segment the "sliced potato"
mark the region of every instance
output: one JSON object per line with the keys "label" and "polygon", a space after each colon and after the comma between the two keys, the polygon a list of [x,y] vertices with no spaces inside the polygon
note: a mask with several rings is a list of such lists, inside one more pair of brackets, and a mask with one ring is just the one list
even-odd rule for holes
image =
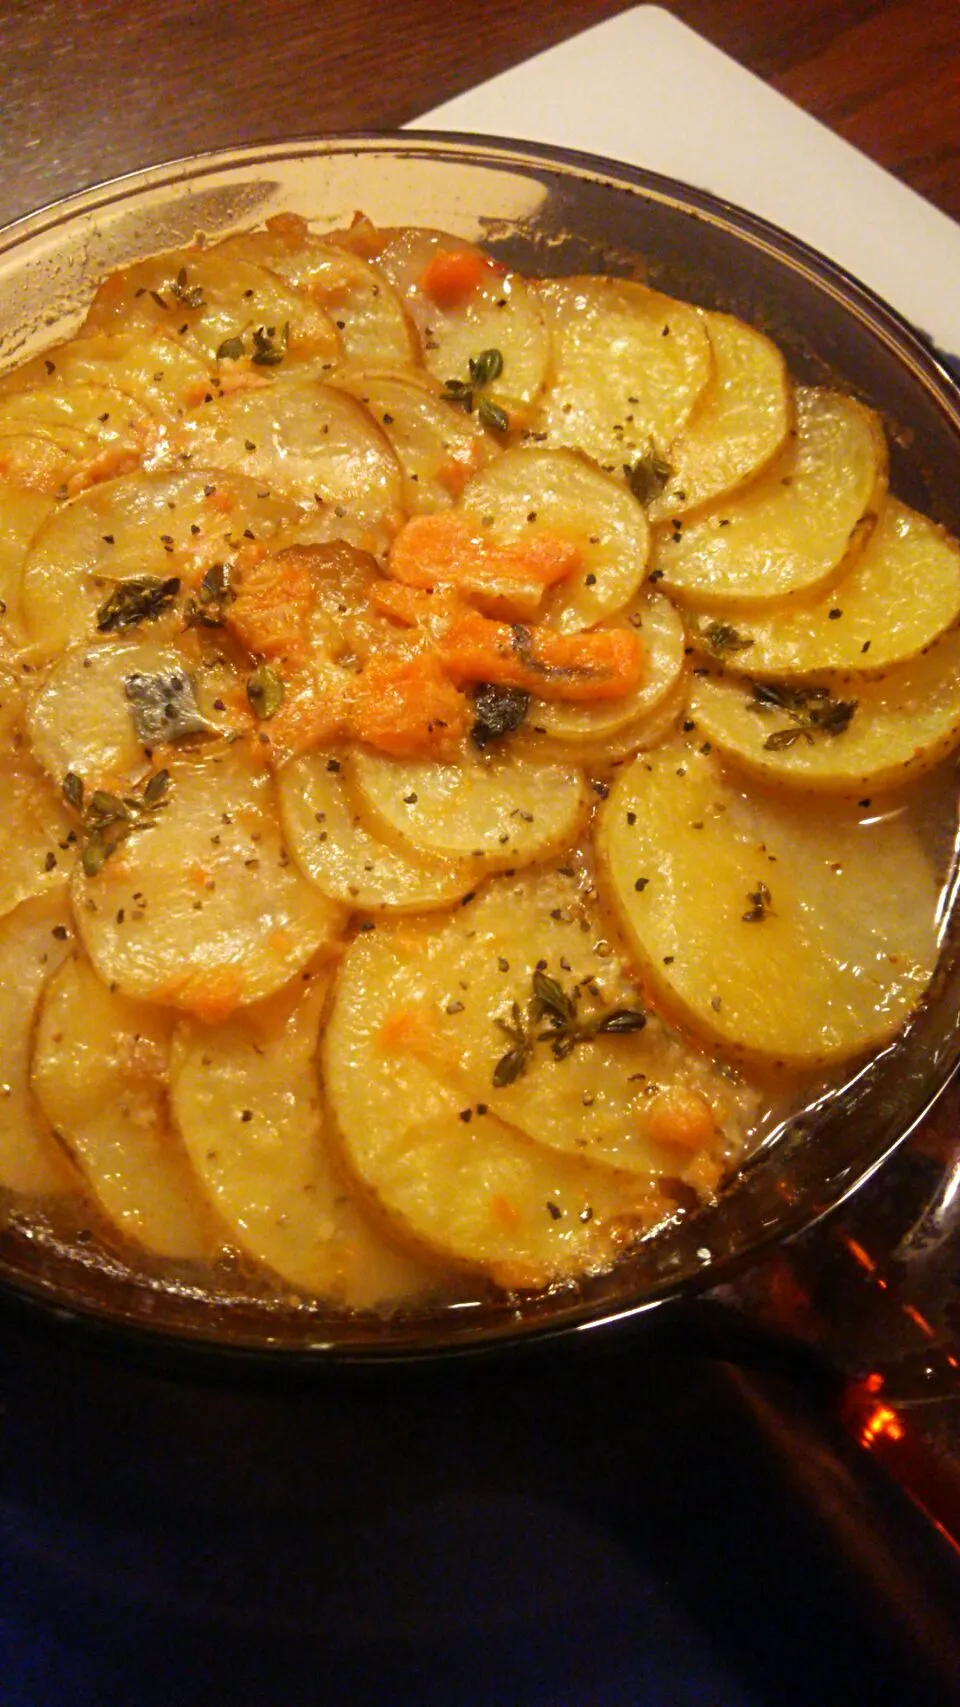
{"label": "sliced potato", "polygon": [[0,532],[0,607],[8,632],[19,638],[19,591],[25,555],[34,537],[55,508],[54,500],[49,495],[33,491],[22,490],[6,482],[0,481],[0,511],[3,517],[3,526]]}
{"label": "sliced potato", "polygon": [[0,1085],[0,1187],[32,1195],[59,1194],[77,1189],[78,1182],[31,1093],[29,1081],[30,1058],[35,1011],[46,982],[70,951],[73,932],[63,884],[57,892],[27,901],[0,920]]}
{"label": "sliced potato", "polygon": [[200,401],[210,382],[209,366],[175,337],[152,331],[118,332],[79,336],[0,378],[0,395],[38,385],[58,390],[88,385],[109,386],[135,400],[144,412],[165,421],[176,417],[189,405]]}
{"label": "sliced potato", "polygon": [[130,777],[162,743],[154,741],[147,750],[140,739],[126,689],[127,680],[138,674],[188,675],[194,688],[198,711],[210,728],[225,733],[232,724],[241,726],[243,717],[228,710],[221,694],[225,677],[223,668],[193,669],[181,649],[147,635],[126,642],[106,640],[68,649],[56,663],[29,707],[27,726],[33,754],[58,784],[69,770],[102,783],[107,776]]}
{"label": "sliced potato", "polygon": [[378,838],[366,827],[349,785],[350,761],[315,752],[289,762],[278,773],[277,784],[282,824],[292,855],[301,871],[333,900],[363,910],[419,911],[450,905],[469,891],[485,871],[480,860],[442,861],[417,858]]}
{"label": "sliced potato", "polygon": [[600,809],[597,849],[609,892],[644,975],[668,1009],[680,1014],[698,1034],[739,1050],[798,1066],[838,1060],[884,1042],[901,1026],[921,998],[936,964],[936,877],[911,825],[897,812],[870,822],[868,809],[837,801],[814,813],[808,800],[758,791],[746,796],[712,756],[677,743],[638,758],[623,772]]}
{"label": "sliced potato", "polygon": [[784,448],[793,420],[792,386],[783,355],[771,341],[741,320],[729,315],[709,311],[704,316],[714,356],[715,371],[697,403],[686,427],[669,448],[670,478],[646,508],[654,521],[681,514],[732,491],[760,473]]}
{"label": "sliced potato", "polygon": [[471,518],[488,522],[490,535],[501,543],[533,542],[539,535],[556,536],[577,546],[579,562],[573,575],[557,584],[546,597],[542,619],[563,632],[575,632],[590,627],[619,611],[634,597],[645,576],[651,536],[643,509],[624,485],[613,480],[573,452],[518,448],[507,451],[477,475],[465,487],[460,504]]}
{"label": "sliced potato", "polygon": [[381,271],[348,250],[313,236],[303,227],[296,230],[292,222],[283,227],[273,227],[227,238],[208,252],[221,259],[250,261],[279,275],[296,289],[318,301],[331,317],[339,334],[340,343],[348,360],[365,363],[407,363],[417,359],[417,339],[396,294]]}
{"label": "sliced potato", "polygon": [[681,619],[671,601],[655,593],[643,593],[615,623],[632,627],[640,636],[643,647],[643,675],[638,688],[621,699],[586,703],[532,700],[523,732],[533,740],[543,736],[575,749],[579,742],[591,747],[643,720],[662,703],[676,686],[683,671],[686,639]]}
{"label": "sliced potato", "polygon": [[11,432],[0,438],[0,478],[5,486],[11,486],[30,494],[42,495],[52,499],[65,496],[67,484],[76,472],[95,455],[96,447],[93,439],[71,429],[55,437],[38,431]]}
{"label": "sliced potato", "polygon": [[271,486],[277,493],[312,500],[335,534],[343,516],[369,530],[372,549],[383,549],[382,537],[385,524],[392,524],[401,515],[402,481],[399,466],[386,438],[356,400],[306,374],[285,379],[268,388],[237,392],[215,400],[185,419],[171,436],[165,455],[169,462],[226,468]]}
{"label": "sliced potato", "polygon": [[[826,670],[876,672],[916,656],[960,617],[960,545],[936,524],[889,496],[873,533],[851,567],[815,598],[801,600],[784,610],[744,612],[741,624],[743,649],[720,654],[729,668],[760,677],[804,675]],[[709,637],[711,621],[722,621],[722,613],[703,613],[699,617],[699,638]]]}
{"label": "sliced potato", "polygon": [[528,762],[508,751],[477,753],[465,747],[458,762],[394,759],[359,747],[352,756],[352,775],[360,808],[371,832],[416,857],[475,859],[489,872],[544,859],[573,840],[586,814],[589,797],[583,773],[572,764]]}
{"label": "sliced potato", "polygon": [[212,1032],[195,1021],[182,1021],[177,1029],[171,1063],[173,1108],[199,1183],[241,1249],[293,1286],[354,1309],[409,1300],[437,1282],[434,1265],[389,1243],[357,1203],[357,1193],[336,1162],[328,1144],[315,1059],[321,1012],[328,980],[320,974],[293,999],[286,992]]}
{"label": "sliced potato", "polygon": [[[960,630],[955,629],[926,652],[877,679],[830,678],[818,688],[809,683],[793,691],[793,698],[820,692],[823,698],[803,697],[790,712],[770,706],[769,695],[757,698],[751,684],[732,677],[695,675],[692,679],[689,713],[698,730],[737,765],[763,781],[844,793],[888,790],[929,769],[960,743]],[[831,734],[821,721],[834,705],[855,707],[847,722],[841,710],[839,732]]]}
{"label": "sliced potato", "polygon": [[131,1000],[107,989],[86,961],[72,955],[49,980],[42,1000],[34,1043],[31,1084],[43,1111],[72,1156],[106,1218],[119,1233],[159,1256],[196,1259],[212,1252],[215,1236],[179,1140],[170,1128],[166,1088],[171,1016],[161,1009]]}
{"label": "sliced potato", "polygon": [[654,568],[664,586],[693,604],[721,602],[729,606],[760,601],[788,599],[821,588],[854,561],[873,528],[886,492],[887,462],[885,441],[878,417],[843,394],[816,388],[797,388],[797,432],[783,456],[749,488],[676,528],[659,530],[654,547]]}
{"label": "sliced potato", "polygon": [[67,840],[74,828],[58,789],[38,773],[25,754],[19,765],[0,767],[0,915],[5,914],[29,897],[62,887],[73,863],[72,847]]}
{"label": "sliced potato", "polygon": [[540,1286],[555,1278],[607,1266],[633,1235],[658,1219],[664,1208],[656,1189],[646,1178],[592,1164],[533,1142],[494,1117],[486,1085],[477,1086],[479,1101],[465,1095],[456,1062],[427,1025],[418,1027],[418,1010],[426,990],[430,1012],[435,992],[437,946],[445,938],[404,922],[356,937],[342,965],[322,1046],[326,1091],[347,1164],[377,1205],[398,1226],[448,1258],[488,1271],[501,1285]]}
{"label": "sliced potato", "polygon": [[170,785],[153,828],[132,835],[92,878],[77,863],[72,894],[77,925],[97,972],[127,995],[185,1009],[213,1022],[281,987],[319,951],[333,946],[343,914],[291,865],[279,832],[272,778],[240,743],[169,761]]}
{"label": "sliced potato", "polygon": [[[238,257],[224,257],[215,250],[185,249],[147,259],[110,275],[99,287],[84,322],[84,332],[105,333],[156,330],[181,339],[204,363],[213,364],[226,341],[240,339],[245,359],[258,354],[254,334],[259,331],[268,341],[265,347],[281,355],[280,365],[305,357],[337,360],[338,343],[335,325],[318,303],[292,288],[276,274]],[[277,369],[271,364],[254,366],[253,373],[272,375]]]}
{"label": "sliced potato", "polygon": [[[519,274],[505,270],[468,242],[438,231],[412,228],[395,235],[377,255],[377,264],[390,280],[420,333],[424,364],[444,385],[451,379],[468,385],[472,379],[469,361],[494,348],[502,358],[502,367],[496,376],[477,390],[477,395],[508,410],[533,403],[543,389],[551,345],[542,307],[532,289]],[[476,278],[464,293],[425,288],[425,276],[443,254],[471,255],[476,263]]]}
{"label": "sliced potato", "polygon": [[[594,897],[581,872],[566,866],[493,879],[472,904],[439,921],[420,924],[422,969],[414,989],[403,990],[380,1035],[400,1062],[407,1053],[443,1069],[466,1105],[484,1101],[494,1115],[545,1145],[589,1161],[648,1177],[683,1175],[712,1161],[717,1176],[724,1160],[742,1152],[750,1097],[726,1081],[713,1064],[643,1011],[642,995],[604,931]],[[551,1022],[555,1015],[535,998],[538,988],[550,989],[571,1015],[575,1044]],[[525,1033],[531,1045],[517,1056],[517,1031]],[[593,1032],[604,1019],[615,1029]]]}
{"label": "sliced potato", "polygon": [[409,369],[405,371],[367,369],[337,373],[334,383],[357,398],[387,435],[403,472],[403,503],[409,514],[430,513],[449,506],[471,475],[497,455],[500,448],[475,418],[442,398],[433,382]]}
{"label": "sliced potato", "polygon": [[143,576],[181,578],[185,589],[194,587],[209,564],[233,558],[250,537],[266,540],[297,513],[290,504],[273,497],[263,485],[239,475],[199,468],[169,474],[140,472],[90,489],[56,511],[36,536],[24,559],[20,592],[22,614],[29,636],[52,657],[72,640],[84,640],[93,633],[98,612],[118,582]]}
{"label": "sliced potato", "polygon": [[667,452],[684,429],[713,372],[713,354],[705,322],[698,310],[632,281],[596,276],[545,280],[537,286],[537,295],[546,313],[554,357],[548,386],[532,423],[553,447],[568,446],[589,454],[607,471],[619,474],[655,449]]}

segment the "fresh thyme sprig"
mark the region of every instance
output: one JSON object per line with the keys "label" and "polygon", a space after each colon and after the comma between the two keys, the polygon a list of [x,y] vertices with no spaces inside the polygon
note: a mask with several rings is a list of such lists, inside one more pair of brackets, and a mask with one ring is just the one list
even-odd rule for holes
{"label": "fresh thyme sprig", "polygon": [[[568,993],[557,980],[538,968],[533,974],[531,995],[525,1015],[516,1001],[512,1003],[510,1020],[499,1017],[495,1023],[511,1041],[511,1047],[496,1064],[493,1075],[494,1088],[502,1088],[516,1081],[526,1071],[537,1043],[549,1043],[552,1055],[559,1060],[567,1058],[578,1045],[601,1035],[623,1035],[641,1030],[646,1024],[646,1015],[639,1009],[614,1006],[586,1015],[579,1013],[579,989]],[[543,1021],[547,1021],[547,1030],[536,1030]]]}

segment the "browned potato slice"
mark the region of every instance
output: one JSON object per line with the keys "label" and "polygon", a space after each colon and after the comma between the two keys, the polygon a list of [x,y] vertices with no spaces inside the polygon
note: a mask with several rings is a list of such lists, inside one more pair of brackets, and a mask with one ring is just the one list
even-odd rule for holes
{"label": "browned potato slice", "polygon": [[[405,921],[357,936],[343,961],[322,1046],[325,1083],[335,1125],[348,1165],[379,1208],[401,1229],[447,1257],[489,1272],[501,1285],[539,1286],[554,1278],[607,1266],[632,1235],[657,1220],[664,1210],[656,1189],[645,1179],[565,1155],[531,1141],[494,1117],[486,1086],[478,1086],[479,1101],[465,1096],[456,1060],[419,1012],[425,1006],[432,1012],[436,991],[438,937]],[[453,980],[450,1002],[460,993]]]}
{"label": "browned potato slice", "polygon": [[750,487],[689,521],[659,530],[654,545],[654,571],[665,586],[693,604],[720,602],[730,606],[790,598],[823,587],[856,558],[877,518],[886,490],[887,460],[882,428],[876,416],[843,394],[815,388],[797,389],[797,433],[784,455]]}
{"label": "browned potato slice", "polygon": [[182,1021],[177,1029],[171,1060],[172,1101],[176,1119],[199,1183],[241,1249],[295,1287],[354,1309],[409,1300],[438,1280],[433,1265],[390,1244],[357,1203],[357,1195],[329,1149],[315,1059],[321,1012],[328,982],[321,974],[291,997],[286,991],[214,1031],[194,1021]]}
{"label": "browned potato slice", "polygon": [[390,440],[403,474],[403,501],[408,514],[430,513],[450,505],[469,477],[498,454],[499,446],[472,415],[443,400],[435,383],[413,371],[362,370],[337,373],[334,383],[349,392],[365,406]]}
{"label": "browned potato slice", "polygon": [[359,747],[352,756],[352,774],[359,806],[370,831],[413,857],[476,860],[488,873],[546,858],[573,840],[587,812],[589,797],[583,773],[572,764],[529,762],[506,751],[477,753],[465,747],[457,762],[395,759]]}
{"label": "browned potato slice", "polygon": [[72,648],[63,654],[30,704],[26,723],[33,753],[58,785],[68,770],[93,779],[133,775],[163,742],[151,742],[148,749],[141,741],[125,685],[136,674],[190,677],[198,711],[210,730],[226,733],[231,724],[243,726],[242,715],[226,710],[221,694],[226,674],[222,668],[193,669],[180,649],[140,630],[144,637],[120,642],[108,640]]}
{"label": "browned potato slice", "polygon": [[579,558],[577,570],[547,593],[541,619],[563,632],[574,632],[593,625],[623,609],[639,589],[646,572],[650,535],[645,513],[627,488],[572,452],[517,448],[505,452],[465,486],[461,502],[463,509],[480,523],[487,517],[491,536],[508,544],[534,540],[540,534],[557,536],[576,545]]}
{"label": "browned potato slice", "polygon": [[[507,410],[531,404],[543,389],[549,358],[550,342],[541,305],[525,279],[490,262],[475,246],[447,233],[412,228],[395,234],[377,256],[377,266],[386,274],[419,331],[425,365],[444,384],[453,379],[467,386],[471,379],[469,363],[487,350],[496,349],[502,358],[502,371],[475,391],[474,403],[481,397]],[[464,298],[448,303],[430,295],[422,288],[423,274],[440,252],[472,252],[481,262],[479,280]]]}
{"label": "browned potato slice", "polygon": [[210,253],[218,258],[247,260],[278,274],[296,289],[318,301],[334,321],[347,360],[366,363],[406,363],[417,359],[417,339],[396,294],[381,271],[357,255],[337,245],[329,243],[291,225],[284,229],[273,228],[241,234],[217,244]]}
{"label": "browned potato slice", "polygon": [[734,650],[710,645],[711,630],[722,638],[726,627],[722,612],[700,614],[698,633],[701,644],[720,655],[729,668],[760,677],[802,675],[827,670],[876,672],[916,656],[960,617],[960,546],[936,524],[889,496],[866,545],[851,567],[825,592],[769,614],[755,609],[738,618],[738,641]]}
{"label": "browned potato slice", "polygon": [[678,742],[636,759],[621,775],[600,810],[597,850],[611,898],[646,979],[669,1010],[680,1014],[698,1034],[739,1050],[797,1066],[837,1060],[883,1043],[901,1026],[922,996],[936,963],[937,880],[911,826],[899,813],[871,819],[868,809],[837,801],[815,813],[808,799],[741,790],[712,757]]}
{"label": "browned potato slice", "polygon": [[761,472],[784,448],[793,420],[792,387],[783,355],[771,341],[745,323],[727,314],[706,313],[704,317],[714,355],[715,372],[695,407],[686,428],[669,448],[670,478],[646,506],[653,521],[684,513],[731,491]]}
{"label": "browned potato slice", "polygon": [[224,468],[266,484],[294,500],[312,497],[319,516],[336,535],[344,516],[368,530],[371,550],[384,550],[384,537],[402,514],[402,479],[399,466],[387,439],[360,404],[342,392],[305,374],[285,379],[268,388],[236,392],[212,402],[184,420],[171,435],[167,453],[172,462]]}
{"label": "browned potato slice", "polygon": [[0,534],[0,613],[4,618],[7,631],[18,639],[20,634],[19,607],[19,590],[24,558],[33,539],[55,507],[52,497],[38,492],[22,490],[4,481],[0,481],[0,511],[3,517],[3,525]]}
{"label": "browned potato slice", "polygon": [[136,401],[144,412],[163,420],[175,419],[185,408],[200,401],[210,382],[209,366],[175,337],[148,331],[120,332],[82,335],[0,377],[0,396],[35,386],[58,390],[79,386],[110,386]]}
{"label": "browned potato slice", "polygon": [[618,474],[650,453],[651,446],[666,452],[686,426],[713,370],[713,355],[704,319],[695,309],[635,282],[605,277],[575,277],[541,282],[536,293],[545,311],[553,348],[553,362],[548,386],[532,424],[554,446],[569,446],[588,453],[606,470]]}
{"label": "browned potato slice", "polygon": [[280,836],[272,778],[240,743],[169,761],[170,785],[153,827],[132,835],[92,878],[77,864],[72,894],[78,928],[98,973],[126,995],[185,1009],[213,1022],[281,987],[320,950],[332,947],[344,915],[292,866]]}
{"label": "browned potato slice", "polygon": [[0,920],[0,1082],[4,1086],[0,1112],[0,1185],[12,1191],[38,1195],[57,1194],[75,1190],[78,1183],[31,1093],[29,1081],[30,1056],[35,1012],[45,983],[70,951],[72,927],[63,884],[58,892],[27,901]]}
{"label": "browned potato slice", "polygon": [[41,1005],[33,1050],[31,1084],[40,1106],[70,1153],[109,1222],[118,1232],[159,1256],[197,1259],[213,1250],[213,1232],[178,1138],[170,1129],[166,1088],[171,1015],[108,990],[85,961],[72,955],[48,981]]}
{"label": "browned potato slice", "polygon": [[266,341],[258,352],[271,358],[253,367],[254,374],[273,376],[281,364],[303,357],[337,360],[338,337],[332,320],[315,301],[295,290],[274,273],[235,256],[224,257],[215,250],[187,249],[150,258],[110,275],[99,288],[86,317],[83,331],[100,333],[157,331],[180,338],[204,363],[213,363],[226,342],[240,339],[244,358],[258,355],[256,332]]}
{"label": "browned potato slice", "polygon": [[74,860],[67,838],[73,828],[58,789],[38,773],[25,754],[16,768],[9,763],[0,770],[0,915],[7,913],[28,897],[62,887]]}
{"label": "browned potato slice", "polygon": [[639,687],[621,699],[588,703],[532,701],[524,729],[525,738],[546,737],[574,750],[582,743],[591,749],[645,718],[664,701],[678,683],[684,667],[685,634],[680,617],[669,600],[655,593],[642,594],[619,620],[620,625],[629,624],[641,637],[645,667]]}
{"label": "browned potato slice", "polygon": [[22,613],[29,637],[51,657],[73,640],[86,639],[94,631],[98,613],[118,583],[145,576],[182,579],[184,590],[194,587],[210,563],[231,559],[250,537],[266,541],[297,512],[254,480],[205,468],[167,474],[141,472],[92,488],[58,509],[41,528],[24,558],[20,591]]}
{"label": "browned potato slice", "polygon": [[[701,733],[741,768],[767,782],[844,793],[887,790],[932,767],[960,742],[960,630],[954,630],[917,658],[876,679],[830,678],[821,685],[773,683],[755,693],[753,684],[732,677],[695,675],[692,679],[689,713]],[[771,692],[787,701],[787,708],[770,704]]]}
{"label": "browned potato slice", "polygon": [[277,784],[282,824],[292,855],[301,871],[333,900],[364,910],[420,911],[449,905],[464,895],[483,874],[483,863],[477,860],[443,861],[410,855],[373,834],[365,825],[349,782],[351,767],[349,757],[332,769],[329,753],[312,753],[288,762],[278,773]]}

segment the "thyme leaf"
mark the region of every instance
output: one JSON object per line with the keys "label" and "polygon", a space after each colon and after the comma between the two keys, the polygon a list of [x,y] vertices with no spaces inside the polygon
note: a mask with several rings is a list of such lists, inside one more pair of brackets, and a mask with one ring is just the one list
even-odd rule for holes
{"label": "thyme leaf", "polygon": [[201,285],[188,286],[187,268],[182,266],[171,289],[172,294],[181,305],[189,309],[196,309],[204,306],[203,289]]}
{"label": "thyme leaf", "polygon": [[222,341],[216,351],[216,360],[238,360],[242,358],[244,353],[243,338],[237,334]]}
{"label": "thyme leaf", "polygon": [[170,606],[180,589],[179,577],[160,578],[153,576],[141,576],[118,582],[97,613],[97,628],[102,632],[119,631],[136,626],[147,620],[155,620]]}
{"label": "thyme leaf", "polygon": [[268,665],[260,664],[247,680],[246,687],[247,697],[252,709],[259,718],[266,720],[272,718],[280,708],[285,696],[285,687],[282,677]]}
{"label": "thyme leaf", "polygon": [[503,355],[498,349],[489,348],[468,359],[469,380],[452,378],[445,381],[441,399],[463,408],[468,414],[476,410],[479,419],[484,426],[500,432],[509,430],[509,417],[504,409],[486,397],[477,398],[476,393],[494,381],[503,371]]}
{"label": "thyme leaf", "polygon": [[763,922],[769,915],[772,910],[772,897],[769,889],[763,882],[759,882],[756,889],[748,893],[747,898],[751,905],[749,909],[741,915],[743,922]]}
{"label": "thyme leaf", "polygon": [[144,779],[139,792],[122,797],[108,790],[96,789],[87,797],[83,780],[76,772],[67,772],[63,779],[61,792],[81,821],[80,854],[82,869],[89,878],[97,875],[118,847],[133,835],[155,827],[158,813],[166,807],[170,776],[167,770],[159,770]]}
{"label": "thyme leaf", "polygon": [[[525,1016],[516,1002],[512,1003],[511,1021],[498,1017],[495,1024],[511,1039],[511,1047],[495,1065],[492,1084],[498,1089],[511,1084],[525,1072],[537,1043],[548,1043],[556,1060],[566,1059],[578,1045],[601,1035],[623,1035],[640,1031],[647,1023],[646,1014],[640,1009],[616,1006],[585,1015],[579,1012],[579,990],[566,991],[559,981],[538,967],[532,975],[530,998]],[[544,1020],[548,1020],[548,1029],[537,1032],[532,1028]]]}
{"label": "thyme leaf", "polygon": [[469,358],[468,365],[471,380],[478,386],[486,386],[501,375],[503,368],[503,354],[496,348],[482,350],[476,357]]}
{"label": "thyme leaf", "polygon": [[481,749],[493,741],[501,739],[521,726],[527,714],[530,696],[525,690],[484,683],[478,685],[474,694],[476,718],[470,733],[474,745]]}
{"label": "thyme leaf", "polygon": [[488,429],[503,433],[509,431],[509,417],[504,409],[487,398],[482,397],[477,404],[477,416],[482,425]]}
{"label": "thyme leaf", "polygon": [[642,505],[646,506],[660,494],[674,473],[673,467],[651,440],[642,454],[633,465],[625,464],[624,469],[630,490]]}
{"label": "thyme leaf", "polygon": [[746,650],[754,645],[753,637],[741,634],[733,625],[719,621],[713,621],[700,630],[700,638],[710,653],[721,654]]}
{"label": "thyme leaf", "polygon": [[753,698],[747,708],[761,714],[780,709],[792,720],[790,725],[769,735],[762,744],[766,751],[786,751],[801,739],[811,745],[818,735],[838,736],[848,728],[858,705],[858,701],[834,699],[826,687],[818,684],[761,683],[752,682]]}
{"label": "thyme leaf", "polygon": [[289,337],[289,321],[281,327],[257,327],[253,333],[254,351],[251,358],[253,364],[269,366],[277,365],[282,362],[287,352]]}

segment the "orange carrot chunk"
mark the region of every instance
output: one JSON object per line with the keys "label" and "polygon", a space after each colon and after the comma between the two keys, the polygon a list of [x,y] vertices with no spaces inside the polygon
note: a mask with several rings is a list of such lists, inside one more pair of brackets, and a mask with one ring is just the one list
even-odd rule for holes
{"label": "orange carrot chunk", "polygon": [[580,565],[580,551],[573,542],[545,532],[532,532],[528,540],[510,544],[499,542],[459,513],[447,510],[410,519],[395,538],[390,551],[389,568],[394,578],[408,585],[427,589],[445,583],[475,597],[490,599],[514,608],[518,614],[530,615],[539,607],[545,589],[570,576]]}
{"label": "orange carrot chunk", "polygon": [[468,249],[451,251],[438,249],[427,264],[418,280],[420,289],[442,309],[453,309],[460,305],[491,270],[485,257],[476,250]]}
{"label": "orange carrot chunk", "polygon": [[301,655],[308,646],[308,622],[315,603],[315,591],[309,549],[290,547],[268,555],[245,569],[234,601],[225,608],[225,618],[230,628],[252,652],[266,658]]}
{"label": "orange carrot chunk", "polygon": [[406,656],[372,658],[355,680],[348,717],[350,734],[379,750],[398,757],[435,756],[454,750],[471,723],[470,712],[463,695],[455,688],[434,652],[420,652]]}
{"label": "orange carrot chunk", "polygon": [[620,698],[636,688],[642,675],[642,652],[638,635],[627,629],[598,630],[566,636],[546,627],[499,623],[472,611],[452,618],[438,644],[439,656],[450,678],[457,683],[488,682],[522,689],[544,700],[590,702]]}

